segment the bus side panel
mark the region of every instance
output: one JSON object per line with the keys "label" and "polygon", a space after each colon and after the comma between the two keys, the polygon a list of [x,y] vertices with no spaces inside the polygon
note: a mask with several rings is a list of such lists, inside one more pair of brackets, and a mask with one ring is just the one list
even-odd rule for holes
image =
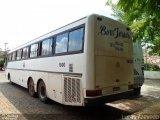
{"label": "bus side panel", "polygon": [[63,93],[62,89],[63,91],[62,87],[63,89],[62,84],[62,74],[58,74],[54,73],[56,74],[52,73],[49,73],[48,76],[48,80],[46,80],[47,84],[46,85],[47,89],[48,97],[53,100],[60,103],[63,103],[62,98]]}
{"label": "bus side panel", "polygon": [[134,61],[134,77],[135,87],[141,87],[143,85],[144,81],[144,76],[143,69],[144,65],[143,56],[142,47],[140,43],[136,42],[134,43],[133,44]]}
{"label": "bus side panel", "polygon": [[[20,84],[22,81],[22,75],[21,77],[22,73],[22,71],[16,70],[6,70],[8,74],[6,75],[10,74],[10,76],[11,82],[15,83],[20,85]],[[16,74],[21,74],[19,77],[19,75]]]}

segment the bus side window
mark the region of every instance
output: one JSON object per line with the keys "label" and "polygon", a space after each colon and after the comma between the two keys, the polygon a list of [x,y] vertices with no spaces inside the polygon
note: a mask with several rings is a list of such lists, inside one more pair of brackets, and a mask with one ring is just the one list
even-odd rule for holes
{"label": "bus side window", "polygon": [[16,60],[16,55],[17,51],[14,51],[12,54],[12,61]]}
{"label": "bus side window", "polygon": [[30,47],[25,47],[24,49],[23,47],[22,59],[24,59],[28,58],[28,54],[29,50],[27,49]]}
{"label": "bus side window", "polygon": [[68,52],[78,51],[82,50],[83,43],[83,39],[84,31],[83,33],[84,29],[85,28],[79,28],[81,29],[77,29],[75,30],[70,32],[69,35],[69,45]]}
{"label": "bus side window", "polygon": [[21,49],[17,51],[17,58],[15,59],[20,60],[21,59],[22,53],[22,49]]}
{"label": "bus side window", "polygon": [[61,34],[57,36],[56,37],[56,42],[55,53],[66,53],[67,51],[68,37],[68,32],[66,33]]}
{"label": "bus side window", "polygon": [[43,56],[47,55],[51,55],[52,53],[52,42],[53,44],[52,38],[49,38],[43,41],[42,42],[41,55]]}
{"label": "bus side window", "polygon": [[11,61],[12,59],[12,54],[11,52],[8,56],[8,61]]}
{"label": "bus side window", "polygon": [[38,43],[31,45],[30,52],[30,58],[37,57],[38,53]]}

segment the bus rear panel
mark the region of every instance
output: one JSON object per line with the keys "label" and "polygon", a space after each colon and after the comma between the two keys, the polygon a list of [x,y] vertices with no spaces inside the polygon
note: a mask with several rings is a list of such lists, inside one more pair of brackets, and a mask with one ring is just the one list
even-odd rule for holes
{"label": "bus rear panel", "polygon": [[134,83],[133,78],[133,57],[132,40],[131,33],[130,29],[121,23],[118,22],[108,18],[101,16],[97,16],[95,17],[94,18],[95,28],[94,51],[94,59],[95,65],[94,63],[95,70],[93,75],[95,78],[93,82],[94,82],[94,90],[86,90],[86,103],[90,103],[95,105],[99,103],[105,104],[103,103],[108,102],[124,98],[128,98],[129,96],[133,94],[133,87]]}

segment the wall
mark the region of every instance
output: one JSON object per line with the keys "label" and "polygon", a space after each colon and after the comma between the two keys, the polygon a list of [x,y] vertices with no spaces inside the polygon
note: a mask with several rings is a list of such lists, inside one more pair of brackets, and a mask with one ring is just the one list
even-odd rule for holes
{"label": "wall", "polygon": [[144,71],[144,77],[147,79],[159,79],[160,81],[160,71]]}

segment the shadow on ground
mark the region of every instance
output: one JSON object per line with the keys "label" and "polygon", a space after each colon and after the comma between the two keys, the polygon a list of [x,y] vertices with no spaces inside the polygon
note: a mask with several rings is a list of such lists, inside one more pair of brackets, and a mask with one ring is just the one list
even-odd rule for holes
{"label": "shadow on ground", "polygon": [[28,119],[29,120],[42,120],[40,119],[47,120],[92,120],[105,120],[107,119],[112,120],[116,120],[122,118],[122,116],[131,114],[129,113],[115,108],[110,106],[96,107],[78,107],[68,106],[62,105],[51,100],[50,101],[48,104],[45,104],[41,102],[38,98],[33,98],[29,96],[27,89],[24,88],[15,84],[13,85],[7,82],[2,82],[4,83],[0,83],[0,91],[8,100],[19,112],[20,110],[21,115],[18,115],[19,119],[24,118]]}

